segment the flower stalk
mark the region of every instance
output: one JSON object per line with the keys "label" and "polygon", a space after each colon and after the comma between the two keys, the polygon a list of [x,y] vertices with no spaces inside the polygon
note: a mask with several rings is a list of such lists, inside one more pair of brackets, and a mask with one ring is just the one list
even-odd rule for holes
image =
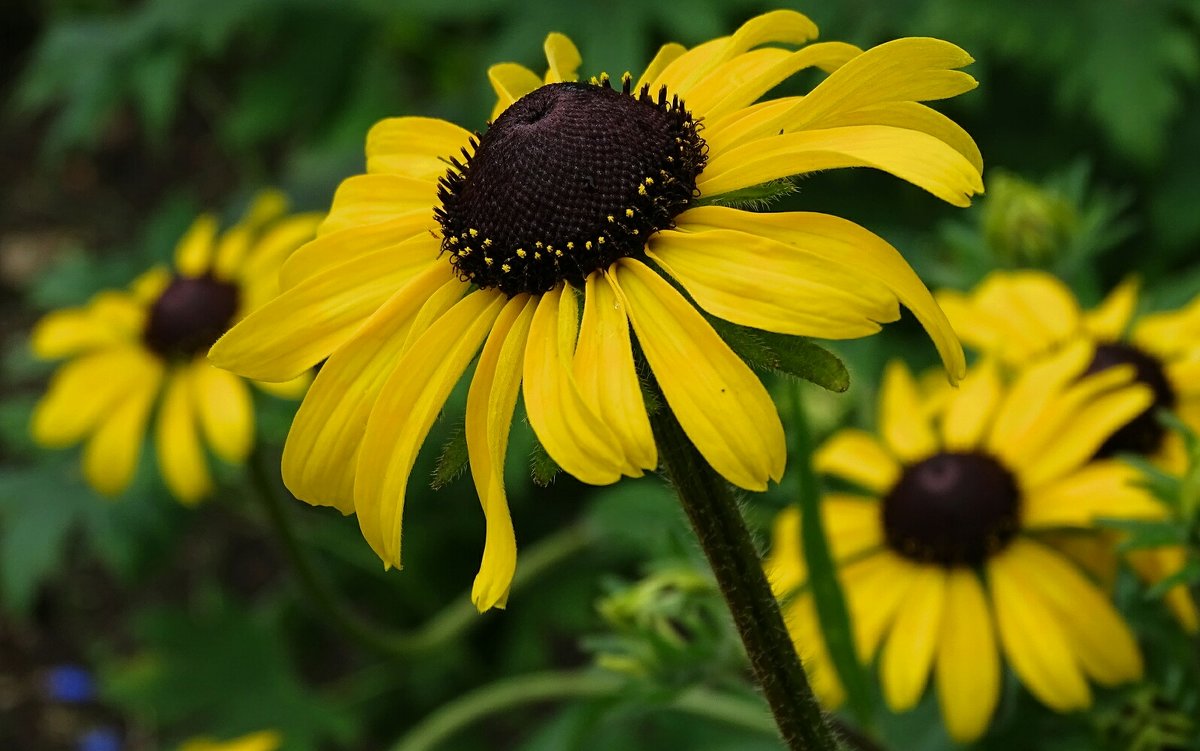
{"label": "flower stalk", "polygon": [[675,489],[715,575],[719,587],[729,607],[757,681],[772,712],[781,735],[791,751],[833,751],[840,747],[814,696],[764,572],[760,558],[729,487],[697,452],[670,409],[660,409],[650,418],[664,467]]}

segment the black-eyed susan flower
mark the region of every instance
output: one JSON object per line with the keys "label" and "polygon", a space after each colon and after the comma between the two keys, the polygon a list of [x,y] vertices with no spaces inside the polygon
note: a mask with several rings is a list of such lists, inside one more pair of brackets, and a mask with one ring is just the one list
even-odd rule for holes
{"label": "black-eyed susan flower", "polygon": [[[1136,315],[1138,291],[1136,281],[1128,280],[1116,287],[1098,307],[1084,311],[1069,287],[1052,275],[1038,271],[993,272],[972,292],[939,291],[938,298],[965,343],[1018,369],[1075,341],[1087,342],[1095,351],[1080,373],[1095,373],[1123,363],[1134,367],[1137,379],[1154,391],[1154,402],[1106,440],[1097,453],[1103,457],[1126,453],[1147,455],[1169,472],[1178,475],[1186,470],[1187,458],[1182,436],[1165,429],[1155,413],[1160,409],[1172,410],[1190,427],[1200,430],[1200,296],[1179,310]],[[1181,546],[1134,551],[1126,558],[1144,580],[1155,583],[1179,571],[1187,562],[1187,551]],[[1184,585],[1175,586],[1164,596],[1183,626],[1192,631],[1200,629],[1200,617]],[[1094,561],[1099,548],[1087,556]],[[1168,509],[1162,508],[1159,515],[1165,518]]]}
{"label": "black-eyed susan flower", "polygon": [[276,751],[282,746],[283,738],[276,730],[264,730],[225,741],[221,741],[203,737],[194,738],[186,741],[179,747],[178,751]]}
{"label": "black-eyed susan flower", "polygon": [[[183,503],[194,503],[209,493],[212,483],[204,446],[226,462],[241,463],[253,446],[255,421],[251,395],[243,379],[207,364],[206,350],[232,323],[276,294],[279,263],[294,249],[313,236],[319,217],[312,215],[285,216],[286,202],[278,192],[263,192],[240,223],[220,234],[215,216],[201,215],[177,244],[174,270],[157,267],[140,276],[127,290],[102,290],[84,306],[51,312],[36,325],[30,341],[35,355],[47,359],[70,358],[56,373],[32,417],[31,432],[37,442],[48,447],[67,447],[83,441],[83,475],[89,484],[104,495],[119,495],[131,482],[151,417],[157,407],[154,441],[160,471],[169,491]],[[258,384],[277,395],[298,399],[309,379],[303,373],[286,382]]]}
{"label": "black-eyed susan flower", "polygon": [[[298,498],[356,513],[364,536],[387,566],[400,565],[401,518],[407,481],[420,446],[452,388],[482,347],[467,401],[466,432],[472,473],[487,520],[487,540],[473,599],[481,609],[504,604],[515,565],[515,542],[502,481],[510,421],[519,395],[539,440],[561,468],[586,483],[605,484],[655,468],[658,456],[635,368],[632,332],[670,407],[703,457],[732,484],[759,491],[783,474],[784,432],[767,390],[693,305],[734,323],[787,334],[847,339],[875,333],[906,305],[929,331],[953,378],[965,368],[960,346],[930,294],[893,247],[850,221],[817,213],[756,214],[709,204],[713,198],[792,176],[839,167],[866,166],[888,171],[960,207],[982,189],[980,152],[960,126],[921,103],[970,91],[976,81],[959,69],[972,59],[952,44],[932,39],[900,39],[866,51],[838,42],[810,44],[818,29],[802,14],[779,10],[752,19],[732,34],[691,48],[666,44],[640,75],[577,81],[581,57],[567,37],[553,33],[546,39],[547,75],[506,63],[488,71],[500,99],[485,132],[477,135],[445,121],[408,116],[380,121],[367,136],[367,173],[342,182],[318,238],[299,250],[282,268],[282,294],[234,328],[211,351],[213,362],[249,377],[283,381],[327,359],[296,417],[283,456],[284,481]],[[791,75],[807,68],[829,73],[806,95],[758,101]]]}
{"label": "black-eyed susan flower", "polygon": [[[1091,527],[1094,516],[1145,518],[1157,506],[1129,466],[1110,460],[1088,463],[1101,443],[1154,399],[1150,388],[1134,383],[1132,367],[1116,368],[1078,380],[1075,375],[1092,353],[1080,343],[1005,384],[995,366],[985,363],[970,372],[959,389],[941,397],[932,418],[908,369],[896,362],[887,367],[880,395],[878,436],[855,428],[838,431],[813,455],[816,468],[862,490],[825,495],[821,512],[847,600],[857,653],[865,664],[878,658],[883,697],[891,710],[904,712],[917,704],[933,674],[946,727],[952,737],[964,742],[981,736],[989,724],[999,696],[1003,661],[1038,700],[1059,712],[1084,708],[1092,701],[1088,680],[1107,686],[1139,678],[1143,664],[1132,633],[1101,590],[1066,557],[1041,540],[1042,531]],[[808,591],[795,509],[779,516],[767,569],[776,593],[785,599],[785,616],[801,655],[812,659],[814,691],[831,707],[843,701],[842,689],[822,643],[812,595]]]}

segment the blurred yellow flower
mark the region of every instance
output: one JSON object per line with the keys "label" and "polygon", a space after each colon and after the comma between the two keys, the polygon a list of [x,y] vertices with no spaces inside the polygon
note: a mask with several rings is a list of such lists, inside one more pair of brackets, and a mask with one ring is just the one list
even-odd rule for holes
{"label": "blurred yellow flower", "polygon": [[[893,246],[851,222],[815,212],[760,214],[710,204],[711,199],[825,169],[866,166],[892,173],[959,207],[982,189],[980,152],[965,130],[920,102],[954,97],[975,87],[975,79],[957,69],[972,61],[962,49],[935,39],[899,39],[866,51],[838,42],[809,44],[818,29],[799,12],[776,11],[753,18],[734,33],[688,49],[676,43],[663,46],[641,75],[578,82],[579,52],[566,36],[551,33],[544,43],[549,69],[544,77],[516,64],[493,65],[488,74],[500,99],[482,136],[441,120],[408,116],[381,121],[366,136],[367,173],[343,181],[317,239],[300,249],[282,268],[282,294],[233,329],[211,349],[212,362],[248,377],[283,381],[328,358],[298,413],[283,458],[284,480],[297,498],[357,514],[364,537],[387,566],[400,566],[401,521],[407,482],[418,451],[451,390],[482,347],[468,397],[466,431],[472,473],[487,521],[486,547],[472,597],[480,610],[505,604],[516,561],[516,543],[502,483],[510,423],[520,394],[531,424],[548,453],[566,472],[587,483],[606,484],[656,468],[658,458],[636,370],[630,327],[669,407],[701,454],[725,478],[744,489],[761,490],[782,475],[786,451],[782,426],[767,390],[695,308],[742,325],[793,335],[848,339],[872,334],[907,306],[929,331],[953,379],[965,369],[961,348],[929,292]],[[810,68],[829,74],[806,95],[759,100],[795,73]]]}
{"label": "blurred yellow flower", "polygon": [[[243,379],[209,365],[204,356],[209,346],[236,320],[276,295],[278,266],[295,248],[312,237],[320,217],[313,215],[285,216],[286,200],[277,192],[262,192],[239,224],[219,235],[216,217],[201,215],[178,243],[173,271],[158,266],[141,275],[127,290],[106,290],[95,295],[85,306],[54,311],[42,318],[32,331],[31,346],[36,356],[47,359],[67,358],[33,412],[30,432],[39,444],[57,449],[83,442],[83,477],[100,493],[116,496],[126,489],[134,473],[152,412],[158,404],[155,437],[159,468],[169,491],[183,503],[195,503],[212,490],[204,444],[219,458],[237,464],[245,459],[254,442],[254,412],[250,393]],[[310,379],[303,373],[285,383],[259,384],[276,395],[298,399]]]}
{"label": "blurred yellow flower", "polygon": [[258,732],[227,741],[217,741],[206,738],[194,738],[184,742],[177,751],[278,751],[282,745],[282,737],[278,732],[272,730]]}
{"label": "blurred yellow flower", "polygon": [[[822,500],[822,516],[847,600],[858,657],[869,665],[878,651],[883,697],[893,711],[911,710],[921,698],[932,671],[948,733],[959,742],[976,739],[987,729],[1001,691],[1001,652],[1022,683],[1043,703],[1059,712],[1085,708],[1091,701],[1088,679],[1107,686],[1139,678],[1143,664],[1132,633],[1101,590],[1041,538],[1042,531],[1092,527],[1095,517],[1144,518],[1158,513],[1157,503],[1137,482],[1138,472],[1115,460],[1088,462],[1108,436],[1153,400],[1150,388],[1133,382],[1133,367],[1119,367],[1078,380],[1092,352],[1082,343],[1067,348],[1006,386],[994,364],[980,365],[930,413],[910,372],[898,362],[887,367],[880,395],[878,436],[855,428],[837,432],[813,455],[816,468],[866,491],[831,493]],[[840,705],[844,694],[822,640],[812,595],[804,587],[806,576],[796,509],[779,515],[767,567],[775,592],[785,600],[785,617],[801,655],[811,661],[814,689],[828,706]]]}

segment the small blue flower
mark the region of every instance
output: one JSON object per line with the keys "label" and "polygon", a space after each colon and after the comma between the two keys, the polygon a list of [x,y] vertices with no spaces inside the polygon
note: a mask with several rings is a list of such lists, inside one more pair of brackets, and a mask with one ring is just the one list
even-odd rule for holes
{"label": "small blue flower", "polygon": [[77,751],[121,751],[121,737],[114,728],[95,728],[88,731],[79,737],[76,747]]}
{"label": "small blue flower", "polygon": [[74,665],[61,665],[47,670],[45,674],[45,689],[48,696],[54,700],[66,703],[80,703],[92,700],[96,696],[95,683],[91,673],[82,667]]}

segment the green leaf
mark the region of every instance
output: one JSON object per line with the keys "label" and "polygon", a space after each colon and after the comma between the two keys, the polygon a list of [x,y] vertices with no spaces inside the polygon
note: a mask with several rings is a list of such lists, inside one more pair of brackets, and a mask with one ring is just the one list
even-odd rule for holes
{"label": "green leaf", "polygon": [[709,205],[726,206],[758,211],[765,210],[778,201],[797,192],[797,186],[789,179],[783,178],[758,185],[704,198],[696,203],[700,206]]}
{"label": "green leaf", "polygon": [[1158,599],[1164,596],[1170,590],[1179,585],[1193,586],[1200,582],[1200,561],[1194,558],[1187,561],[1184,566],[1172,574],[1154,584],[1146,593],[1147,599]]}
{"label": "green leaf", "polygon": [[533,446],[530,456],[530,471],[533,482],[540,487],[547,487],[552,484],[560,469],[556,462],[551,458],[535,434]]}
{"label": "green leaf", "polygon": [[1099,526],[1124,532],[1126,536],[1118,545],[1118,550],[1124,552],[1184,544],[1187,539],[1187,530],[1181,523],[1172,520],[1160,521],[1125,519],[1105,519],[1096,520]]}
{"label": "green leaf", "polygon": [[460,476],[469,467],[469,455],[464,425],[459,424],[444,445],[431,480],[431,489],[439,490],[448,485]]}
{"label": "green leaf", "polygon": [[803,379],[833,392],[845,392],[849,386],[849,373],[838,357],[808,338],[758,330],[734,324],[712,316],[706,316],[709,322],[730,347],[753,367],[770,370]]}
{"label": "green leaf", "polygon": [[1137,484],[1145,488],[1160,501],[1172,507],[1178,507],[1182,486],[1180,478],[1165,471],[1146,458],[1138,455],[1126,454],[1119,457],[1121,461],[1137,469],[1142,476]]}

